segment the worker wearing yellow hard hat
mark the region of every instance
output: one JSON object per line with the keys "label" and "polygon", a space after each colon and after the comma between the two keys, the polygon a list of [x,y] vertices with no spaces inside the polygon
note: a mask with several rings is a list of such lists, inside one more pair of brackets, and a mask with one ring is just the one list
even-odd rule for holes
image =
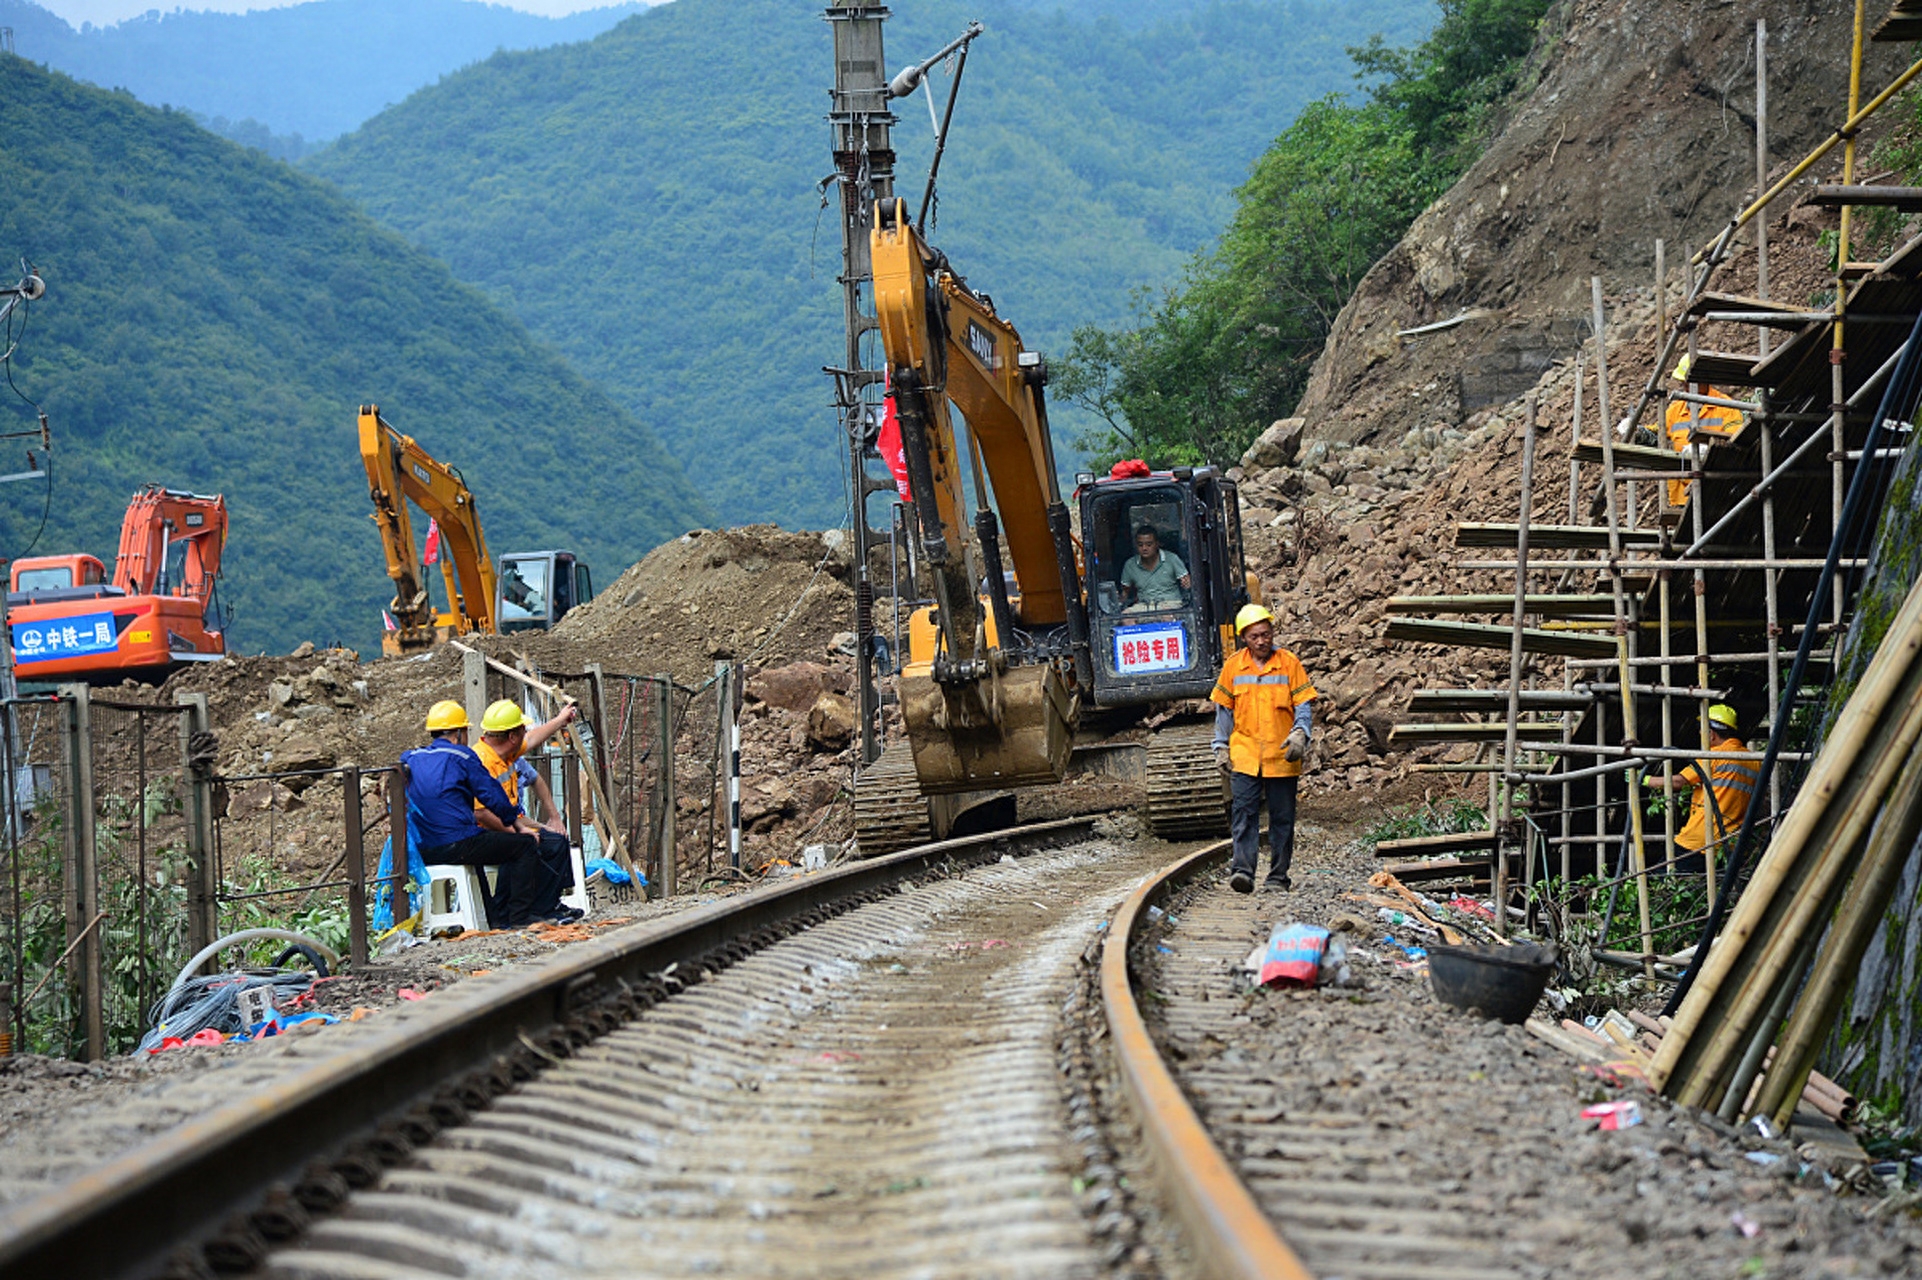
{"label": "worker wearing yellow hard hat", "polygon": [[1312,728],[1314,700],[1319,696],[1297,655],[1275,645],[1275,617],[1266,606],[1253,602],[1238,610],[1235,626],[1241,646],[1227,658],[1210,697],[1217,707],[1213,747],[1219,765],[1230,781],[1233,846],[1230,886],[1238,892],[1252,892],[1259,863],[1259,817],[1265,803],[1270,819],[1270,871],[1263,884],[1269,889],[1290,889],[1297,791]]}
{"label": "worker wearing yellow hard hat", "polygon": [[[1688,449],[1694,434],[1705,433],[1712,436],[1735,437],[1742,429],[1746,421],[1742,412],[1727,405],[1708,405],[1672,398],[1665,413],[1665,426],[1672,448],[1679,454]],[[1690,481],[1675,480],[1667,482],[1668,502],[1674,506],[1683,506],[1687,500]],[[1676,382],[1688,384],[1691,362],[1685,354],[1672,371],[1671,376]],[[1725,399],[1731,398],[1717,388],[1706,384],[1696,384],[1689,388],[1693,393]]]}
{"label": "worker wearing yellow hard hat", "polygon": [[558,906],[560,879],[542,860],[537,839],[514,828],[524,814],[467,744],[471,722],[460,703],[447,699],[434,704],[426,715],[428,745],[403,753],[401,760],[406,772],[409,836],[425,863],[498,867],[497,879],[484,904],[492,927],[517,928],[541,919],[573,919],[573,914]]}
{"label": "worker wearing yellow hard hat", "polygon": [[[522,811],[513,828],[538,840],[542,862],[562,881],[564,887],[573,884],[572,850],[561,814],[545,777],[526,757],[541,748],[577,717],[577,709],[571,703],[550,721],[530,726],[521,706],[510,698],[491,703],[482,717],[482,737],[475,750],[480,761]],[[528,792],[541,805],[542,822],[536,823],[527,811]],[[476,805],[476,819],[486,825],[481,807]]]}
{"label": "worker wearing yellow hard hat", "polygon": [[[1674,783],[1692,787],[1691,808],[1685,826],[1675,835],[1675,844],[1686,854],[1699,854],[1712,846],[1722,848],[1739,831],[1759,782],[1760,767],[1757,761],[1724,758],[1732,753],[1749,752],[1739,733],[1739,718],[1733,707],[1718,702],[1707,709],[1709,783],[1703,784],[1700,764],[1692,764],[1674,773]],[[1682,857],[1675,863],[1678,871],[1704,871],[1702,858]]]}

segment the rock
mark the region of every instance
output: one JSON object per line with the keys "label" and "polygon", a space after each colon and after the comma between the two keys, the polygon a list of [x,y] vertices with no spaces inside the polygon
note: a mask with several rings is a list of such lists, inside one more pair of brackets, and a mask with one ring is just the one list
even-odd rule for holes
{"label": "rock", "polygon": [[858,637],[855,631],[841,631],[834,635],[826,648],[830,657],[837,654],[849,657],[857,656]]}
{"label": "rock", "polygon": [[330,718],[336,715],[336,710],[333,706],[324,704],[311,704],[301,706],[295,709],[294,714],[297,719],[304,720],[313,720]]}
{"label": "rock", "polygon": [[1303,483],[1308,493],[1316,495],[1326,495],[1332,493],[1333,485],[1329,480],[1319,473],[1311,472],[1303,475]]}
{"label": "rock", "polygon": [[829,689],[830,671],[825,665],[810,661],[796,661],[783,666],[766,669],[753,676],[747,681],[744,691],[746,699],[781,708],[798,715],[806,715],[823,693]]}
{"label": "rock", "polygon": [[291,657],[297,659],[303,659],[313,656],[316,651],[316,647],[312,641],[304,641],[291,653]]}
{"label": "rock", "polygon": [[291,682],[275,681],[269,685],[268,696],[270,708],[278,709],[287,707],[295,698],[295,687]]}
{"label": "rock", "polygon": [[1306,419],[1297,417],[1277,420],[1259,436],[1242,457],[1240,465],[1246,469],[1266,469],[1284,465],[1293,461],[1300,449]]}
{"label": "rock", "polygon": [[744,788],[741,800],[741,818],[743,829],[751,831],[764,831],[783,818],[792,815],[796,809],[796,798],[790,789],[782,783],[769,780],[758,780]]}
{"label": "rock", "polygon": [[[336,765],[336,753],[311,735],[296,731],[287,735],[274,749],[270,767],[273,772],[325,769]],[[310,779],[295,780],[304,786]]]}
{"label": "rock", "polygon": [[839,694],[824,691],[809,710],[807,735],[809,743],[823,750],[838,750],[848,745],[858,727],[857,709],[850,700]]}

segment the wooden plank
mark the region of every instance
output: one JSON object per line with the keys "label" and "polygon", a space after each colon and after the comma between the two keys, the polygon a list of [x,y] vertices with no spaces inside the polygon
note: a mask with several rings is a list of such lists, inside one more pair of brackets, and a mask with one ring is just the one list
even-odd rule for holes
{"label": "wooden plank", "polygon": [[1770,311],[1782,313],[1794,313],[1807,309],[1787,302],[1763,299],[1744,294],[1710,291],[1700,295],[1683,314],[1688,315],[1699,315],[1712,311]]}
{"label": "wooden plank", "polygon": [[[1478,712],[1505,714],[1510,691],[1503,688],[1418,690],[1410,698],[1409,711],[1419,713],[1451,713]],[[1521,710],[1530,712],[1553,711],[1581,711],[1594,704],[1594,694],[1564,692],[1557,690],[1524,690],[1519,694]]]}
{"label": "wooden plank", "polygon": [[[1529,536],[1530,550],[1609,550],[1610,542],[1607,527],[1598,525],[1544,525],[1531,522]],[[1519,525],[1506,522],[1462,522],[1457,525],[1456,544],[1458,548],[1514,548],[1517,544]],[[1624,547],[1660,546],[1660,533],[1652,529],[1623,529],[1620,536]]]}
{"label": "wooden plank", "polygon": [[[1466,623],[1427,619],[1396,618],[1389,620],[1384,634],[1387,639],[1449,646],[1509,650],[1514,629],[1508,625]],[[1536,628],[1522,628],[1524,653],[1587,658],[1607,658],[1617,655],[1617,645],[1613,638],[1571,631],[1553,631]]]}
{"label": "wooden plank", "polygon": [[[1689,469],[1686,459],[1669,448],[1624,444],[1617,444],[1613,449],[1617,467],[1681,471]],[[1593,441],[1580,441],[1573,446],[1572,453],[1575,459],[1585,465],[1601,466],[1604,462],[1601,443]]]}
{"label": "wooden plank", "polygon": [[[1507,727],[1504,722],[1476,723],[1439,723],[1400,724],[1391,727],[1388,745],[1412,747],[1427,745],[1461,743],[1496,743],[1506,741]],[[1558,723],[1522,723],[1517,725],[1518,738],[1523,742],[1561,741],[1563,727]]]}
{"label": "wooden plank", "polygon": [[1847,205],[1859,207],[1868,206],[1892,208],[1907,212],[1922,211],[1922,187],[1851,184],[1818,184],[1809,203],[1820,207],[1837,208]]}
{"label": "wooden plank", "polygon": [[[1491,858],[1484,857],[1463,859],[1443,858],[1383,865],[1382,869],[1404,882],[1413,882],[1446,879],[1487,879],[1491,866]],[[1521,868],[1518,860],[1513,860],[1514,875],[1520,876]]]}
{"label": "wooden plank", "polygon": [[1752,354],[1700,351],[1690,359],[1690,381],[1699,385],[1705,383],[1723,387],[1765,385],[1755,377],[1754,371],[1758,358]]}
{"label": "wooden plank", "polygon": [[[1396,597],[1387,601],[1386,611],[1391,614],[1442,613],[1512,613],[1514,598],[1511,594]],[[1526,613],[1561,618],[1592,617],[1612,617],[1614,613],[1613,596],[1604,594],[1542,594],[1527,595],[1525,606]]]}
{"label": "wooden plank", "polygon": [[1466,832],[1437,834],[1379,841],[1376,848],[1377,856],[1410,859],[1465,852],[1487,851],[1494,847],[1495,835],[1486,829]]}

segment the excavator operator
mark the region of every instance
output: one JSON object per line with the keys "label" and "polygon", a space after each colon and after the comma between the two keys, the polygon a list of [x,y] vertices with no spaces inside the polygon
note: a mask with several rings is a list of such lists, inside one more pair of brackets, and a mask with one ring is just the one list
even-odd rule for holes
{"label": "excavator operator", "polygon": [[[461,704],[447,699],[432,706],[425,721],[430,740],[426,746],[403,753],[401,760],[407,771],[407,798],[418,829],[417,840],[426,863],[499,867],[499,880],[485,904],[491,927],[515,929],[542,919],[563,923],[575,914],[559,907],[560,882],[542,861],[537,840],[513,829],[523,814],[466,743],[470,724]],[[476,812],[484,813],[486,821],[477,820]]]}
{"label": "excavator operator", "polygon": [[1191,587],[1191,577],[1187,567],[1177,555],[1161,548],[1157,531],[1151,526],[1143,525],[1133,534],[1136,553],[1125,562],[1120,577],[1120,587],[1124,597],[1130,601],[1123,612],[1136,612],[1167,608],[1180,608],[1185,602],[1185,591]]}
{"label": "excavator operator", "polygon": [[[530,778],[540,788],[539,774],[525,760],[579,715],[571,704],[550,720],[530,727],[520,706],[512,699],[501,699],[488,706],[482,720],[482,738],[474,751],[483,766],[500,785],[509,800],[522,809],[512,828],[517,832],[534,837],[539,843],[541,862],[566,886],[572,879],[571,849],[565,832],[537,824],[526,814],[520,791],[524,778]],[[476,819],[484,823],[485,808],[476,803]],[[550,794],[545,796],[550,816],[553,812]],[[571,907],[562,910],[578,915]]]}

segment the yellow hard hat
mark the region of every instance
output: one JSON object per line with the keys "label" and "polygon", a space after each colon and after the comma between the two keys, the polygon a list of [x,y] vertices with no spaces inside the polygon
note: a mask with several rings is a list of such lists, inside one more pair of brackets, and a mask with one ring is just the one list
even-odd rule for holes
{"label": "yellow hard hat", "polygon": [[1236,615],[1235,628],[1237,636],[1251,625],[1260,622],[1274,623],[1274,617],[1271,611],[1263,605],[1256,603],[1250,603],[1242,607]]}
{"label": "yellow hard hat", "polygon": [[525,716],[519,704],[510,699],[502,699],[490,704],[485,711],[482,722],[483,731],[491,733],[507,732],[525,725]]}
{"label": "yellow hard hat", "polygon": [[435,732],[468,728],[470,723],[463,706],[458,702],[451,700],[442,700],[431,707],[426,718],[426,728],[431,732]]}
{"label": "yellow hard hat", "polygon": [[1738,726],[1738,719],[1737,714],[1733,708],[1725,704],[1718,703],[1710,706],[1707,710],[1707,718],[1711,723],[1721,725],[1733,732]]}
{"label": "yellow hard hat", "polygon": [[1678,381],[1687,382],[1691,365],[1690,357],[1684,353],[1672,372],[1671,377]]}

